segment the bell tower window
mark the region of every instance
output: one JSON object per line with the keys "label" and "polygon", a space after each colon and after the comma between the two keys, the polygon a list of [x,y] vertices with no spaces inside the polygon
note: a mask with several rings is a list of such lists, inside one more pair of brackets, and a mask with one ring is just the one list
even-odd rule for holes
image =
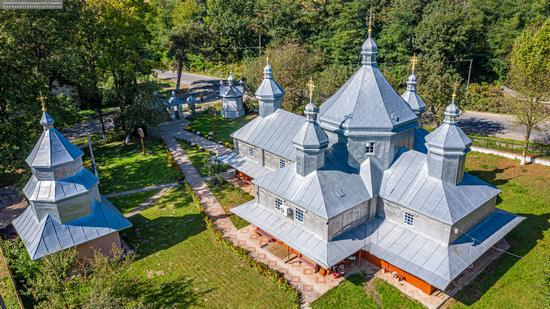
{"label": "bell tower window", "polygon": [[365,152],[367,155],[371,155],[374,154],[375,143],[373,142],[367,142],[365,148]]}

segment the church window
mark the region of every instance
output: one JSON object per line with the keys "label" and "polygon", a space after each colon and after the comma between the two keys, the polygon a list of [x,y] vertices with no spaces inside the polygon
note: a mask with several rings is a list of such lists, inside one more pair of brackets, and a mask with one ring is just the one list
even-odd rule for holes
{"label": "church window", "polygon": [[248,147],[248,156],[250,157],[254,157],[255,155],[255,150],[257,150],[253,147]]}
{"label": "church window", "polygon": [[279,168],[284,168],[286,165],[286,161],[283,159],[279,159]]}
{"label": "church window", "polygon": [[295,211],[295,217],[296,221],[300,222],[304,222],[304,212],[300,209],[296,208]]}
{"label": "church window", "polygon": [[275,197],[275,208],[280,211],[281,211],[284,201],[280,198],[279,197]]}
{"label": "church window", "polygon": [[404,223],[408,225],[413,225],[414,219],[414,215],[412,213],[406,212],[405,211],[404,218]]}
{"label": "church window", "polygon": [[374,154],[374,149],[375,143],[373,142],[368,142],[366,143],[365,152],[367,154]]}

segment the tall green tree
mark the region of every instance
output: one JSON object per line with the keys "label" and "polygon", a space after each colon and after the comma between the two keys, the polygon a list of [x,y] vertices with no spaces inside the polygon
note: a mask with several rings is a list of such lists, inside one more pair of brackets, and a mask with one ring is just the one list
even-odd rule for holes
{"label": "tall green tree", "polygon": [[468,62],[455,62],[473,58],[476,65],[476,69],[479,70],[477,64],[487,62],[486,55],[482,52],[485,48],[485,42],[483,39],[483,16],[481,12],[461,3],[450,0],[437,0],[425,6],[421,20],[415,30],[415,39],[414,44],[420,53],[431,58],[438,57],[447,62],[452,67],[464,76],[467,76],[468,68]]}
{"label": "tall green tree", "polygon": [[[306,85],[308,80],[315,77],[317,71],[319,71],[322,58],[320,54],[309,50],[305,47],[295,42],[287,42],[283,44],[269,48],[265,53],[269,58],[269,62],[273,69],[274,77],[277,81],[285,90],[285,95],[283,99],[283,107],[287,110],[298,113],[302,112],[308,98],[308,91]],[[265,65],[265,59],[253,58],[245,65],[245,74],[247,86],[251,89],[256,89],[261,82],[263,77],[262,72]]]}
{"label": "tall green tree", "polygon": [[549,109],[544,100],[550,100],[550,17],[539,29],[527,29],[519,36],[514,44],[513,50],[510,59],[510,70],[508,80],[508,85],[518,92],[518,95],[512,97],[510,101],[510,110],[519,124],[525,126],[523,157],[522,164],[525,164],[528,149],[532,130],[549,118]]}

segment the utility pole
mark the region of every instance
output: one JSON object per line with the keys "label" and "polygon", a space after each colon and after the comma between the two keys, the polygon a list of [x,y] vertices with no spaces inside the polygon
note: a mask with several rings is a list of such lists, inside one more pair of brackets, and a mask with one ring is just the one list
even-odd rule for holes
{"label": "utility pole", "polygon": [[87,139],[89,149],[91,157],[92,162],[92,166],[94,171],[95,176],[99,179],[97,168],[93,151],[91,139],[90,133],[88,129],[86,129]]}
{"label": "utility pole", "polygon": [[467,92],[469,87],[470,81],[472,68],[473,62],[473,58],[469,60],[469,68],[467,81],[466,90]]}
{"label": "utility pole", "polygon": [[258,48],[259,52],[259,57],[261,57],[262,53],[262,49],[261,38],[261,34],[259,34]]}

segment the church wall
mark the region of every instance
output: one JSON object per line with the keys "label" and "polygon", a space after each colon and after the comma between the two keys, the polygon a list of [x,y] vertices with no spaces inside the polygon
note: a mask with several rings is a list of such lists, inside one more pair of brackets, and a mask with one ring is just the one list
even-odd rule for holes
{"label": "church wall", "polygon": [[452,242],[459,238],[463,233],[468,231],[479,223],[494,211],[497,197],[496,196],[485,203],[480,207],[465,217],[463,218],[452,226],[458,229],[457,233],[452,232],[450,242]]}
{"label": "church wall", "polygon": [[369,208],[369,202],[365,202],[334,217],[329,219],[328,228],[328,238],[331,239],[358,225],[370,217]]}
{"label": "church wall", "polygon": [[[322,239],[327,240],[328,234],[328,227],[324,219],[291,202],[287,201],[281,197],[285,201],[284,205],[285,205],[291,209],[291,215],[286,216],[281,213],[280,216],[287,220],[293,221],[294,223],[302,226],[309,231],[315,234]],[[272,193],[260,187],[258,190],[258,203],[264,207],[278,211],[275,207],[275,198],[276,196]],[[301,209],[304,213],[304,223],[295,220],[295,214],[296,208]]]}
{"label": "church wall", "polygon": [[264,151],[264,160],[265,166],[270,168],[274,170],[276,170],[280,168],[280,160],[284,160],[286,165],[284,166],[290,165],[292,161],[289,161],[286,159],[267,151]]}
{"label": "church wall", "polygon": [[[376,157],[382,164],[381,169],[387,169],[393,160],[393,150],[389,136],[368,136],[370,137],[361,136],[359,137],[349,137],[347,142],[348,160],[348,164],[358,168],[363,161],[370,157]],[[367,154],[366,149],[367,143],[374,143],[374,154]]]}
{"label": "church wall", "polygon": [[[260,148],[256,147],[253,146],[249,144],[239,140],[237,140],[237,148],[239,155],[243,157],[253,161],[262,166],[264,165],[264,153],[263,155],[264,150]],[[248,151],[249,147],[254,147],[255,149],[254,155],[253,157],[249,156]]]}
{"label": "church wall", "polygon": [[[401,206],[383,199],[382,198],[378,210],[378,214],[396,223],[410,228],[425,234],[440,241],[448,243],[450,239],[451,231],[451,226],[442,222],[438,221]],[[413,225],[404,224],[405,213],[409,213],[413,215]]]}
{"label": "church wall", "polygon": [[394,157],[397,152],[398,152],[399,148],[404,147],[408,148],[409,149],[413,149],[414,139],[414,128],[398,133],[397,133],[391,137],[391,141],[394,148]]}
{"label": "church wall", "polygon": [[78,245],[76,249],[79,259],[89,259],[94,258],[95,251],[98,251],[104,255],[110,257],[114,255],[113,248],[121,249],[121,242],[120,237],[118,232],[114,232],[85,243]]}
{"label": "church wall", "polygon": [[63,223],[88,215],[91,211],[91,203],[93,203],[95,196],[94,192],[91,191],[87,193],[79,195],[69,198],[57,203],[58,206],[59,216],[62,224]]}

